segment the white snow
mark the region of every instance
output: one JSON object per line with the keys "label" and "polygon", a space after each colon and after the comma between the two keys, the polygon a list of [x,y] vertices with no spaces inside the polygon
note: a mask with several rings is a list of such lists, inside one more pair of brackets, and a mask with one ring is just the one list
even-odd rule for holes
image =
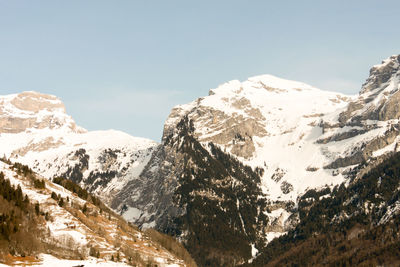
{"label": "white snow", "polygon": [[125,220],[130,221],[134,221],[138,219],[139,219],[143,212],[137,208],[129,207],[127,211],[123,213],[123,216]]}
{"label": "white snow", "polygon": [[[98,266],[103,267],[115,267],[132,266],[127,264],[119,262],[106,261],[93,258],[86,260],[72,260],[60,259],[47,254],[41,254],[38,262],[20,261],[15,262],[12,266],[25,266],[39,267],[43,266],[52,267],[65,267],[78,266],[82,265],[86,267],[94,267]],[[1,267],[11,266],[11,265],[0,264]]]}
{"label": "white snow", "polygon": [[[344,182],[345,178],[340,171],[335,171],[323,168],[338,158],[350,156],[354,149],[385,133],[390,125],[396,125],[399,120],[385,121],[364,121],[365,124],[376,128],[365,133],[340,141],[317,144],[318,140],[356,130],[362,130],[362,127],[351,126],[327,128],[324,133],[319,123],[327,122],[333,125],[338,123],[339,114],[347,109],[349,102],[358,100],[358,96],[349,96],[338,93],[323,91],[307,84],[283,79],[270,75],[263,75],[250,78],[246,81],[242,82],[235,80],[222,84],[218,88],[210,90],[210,95],[199,99],[188,104],[178,106],[175,110],[180,110],[166,121],[166,125],[170,126],[177,122],[184,114],[195,117],[194,121],[195,131],[198,138],[206,143],[210,140],[219,145],[229,153],[231,143],[218,143],[218,139],[212,138],[228,130],[222,121],[214,121],[208,117],[207,110],[217,110],[225,113],[228,119],[233,118],[244,120],[254,118],[268,133],[264,136],[253,135],[252,140],[256,150],[251,158],[238,158],[245,163],[253,167],[264,167],[265,171],[262,180],[262,188],[264,193],[268,195],[268,199],[274,201],[285,201],[290,200],[296,202],[297,197],[312,188],[320,188],[326,185],[335,185]],[[399,83],[398,79],[394,78],[385,85],[385,89],[372,101],[354,113],[359,115],[377,104],[382,100],[387,98],[384,94],[396,92]],[[373,156],[379,156],[395,149],[397,141],[382,149],[374,152]],[[285,172],[279,182],[271,179],[278,168]],[[293,191],[286,194],[281,189],[283,183],[293,185]],[[254,110],[258,110],[262,116],[254,117]],[[199,118],[197,110],[201,110],[205,115]],[[364,94],[363,98],[369,97]]]}
{"label": "white snow", "polygon": [[258,250],[255,246],[255,244],[251,244],[251,252],[252,258],[248,260],[248,263],[252,263],[253,261],[256,257],[259,251]]}
{"label": "white snow", "polygon": [[267,244],[272,241],[272,240],[281,236],[285,234],[284,232],[268,232],[266,235]]}
{"label": "white snow", "polygon": [[256,256],[258,252],[258,251],[253,243],[251,246],[251,253],[253,258],[256,257]]}
{"label": "white snow", "polygon": [[[196,116],[195,107],[204,107],[214,110],[219,110],[231,117],[240,119],[253,118],[253,110],[257,109],[263,117],[258,122],[269,133],[265,136],[251,136],[255,147],[255,152],[250,159],[239,158],[246,164],[255,167],[267,166],[262,180],[263,190],[271,200],[294,200],[308,188],[320,187],[330,183],[337,184],[343,182],[345,178],[340,174],[332,177],[331,170],[324,170],[324,166],[331,162],[333,158],[339,155],[336,145],[328,147],[315,142],[323,136],[322,129],[319,124],[326,114],[330,114],[345,108],[350,100],[355,97],[331,92],[323,91],[304,83],[287,80],[270,75],[263,75],[250,78],[246,81],[242,82],[236,80],[223,84],[217,88],[210,90],[210,95],[199,99],[189,104],[178,106],[180,115],[193,112]],[[218,121],[214,128],[204,124],[204,120],[194,120],[195,128],[200,140],[215,136],[225,130],[223,121]],[[277,168],[285,170],[286,174],[279,182],[275,182],[271,178]],[[293,191],[287,194],[283,194],[281,188],[283,181],[293,185]],[[175,116],[167,120],[166,125],[171,125],[178,120]],[[307,171],[308,166],[318,169],[313,172]],[[229,152],[229,144],[220,144]],[[324,151],[323,147],[327,147],[331,155]],[[239,102],[245,105],[238,106],[234,103]]]}
{"label": "white snow", "polygon": [[94,258],[92,258],[85,260],[71,260],[59,259],[50,255],[46,254],[42,254],[41,257],[42,262],[41,263],[36,265],[31,265],[34,266],[47,266],[68,267],[80,265],[84,265],[86,267],[94,267],[98,266],[103,267],[117,267],[130,266],[130,265],[120,262],[115,262],[102,260]]}

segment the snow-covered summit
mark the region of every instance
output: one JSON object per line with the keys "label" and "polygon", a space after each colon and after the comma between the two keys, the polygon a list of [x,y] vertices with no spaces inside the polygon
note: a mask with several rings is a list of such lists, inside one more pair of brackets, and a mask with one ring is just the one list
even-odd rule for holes
{"label": "snow-covered summit", "polygon": [[[240,121],[253,122],[253,126],[260,131],[251,131],[250,127],[245,127],[248,135],[253,134],[260,136],[280,135],[299,127],[303,120],[310,124],[310,117],[315,121],[323,115],[344,107],[355,97],[332,92],[324,91],[304,83],[282,79],[271,75],[254,76],[243,82],[236,80],[225,83],[215,89],[211,89],[209,96],[198,99],[188,104],[175,106],[165,124],[164,136],[169,133],[182,116],[189,114],[193,115],[196,130],[200,138],[218,136],[221,132],[223,125],[227,120],[240,125]],[[201,122],[196,122],[201,118]]]}
{"label": "snow-covered summit", "polygon": [[248,78],[248,80],[243,82],[236,80],[231,81],[223,84],[218,87],[218,88],[210,90],[210,95],[219,93],[222,94],[229,92],[236,92],[231,90],[238,87],[244,89],[253,88],[264,89],[272,92],[279,93],[286,92],[290,90],[302,91],[303,90],[318,90],[318,89],[309,85],[305,83],[284,79],[272,75],[266,74],[265,75],[261,75]]}
{"label": "snow-covered summit", "polygon": [[332,92],[324,91],[304,83],[282,79],[271,75],[263,75],[250,78],[243,82],[231,81],[211,90],[209,96],[198,99],[188,104],[175,107],[167,120],[164,130],[164,137],[174,131],[175,125],[183,116],[188,116],[193,122],[196,136],[202,143],[212,142],[221,146],[227,151],[241,158],[245,163],[255,167],[263,165],[265,170],[263,182],[265,191],[274,200],[295,199],[308,187],[314,187],[342,181],[343,177],[339,175],[334,177],[322,168],[332,159],[325,155],[317,141],[323,133],[319,125],[325,115],[345,108],[354,97]]}

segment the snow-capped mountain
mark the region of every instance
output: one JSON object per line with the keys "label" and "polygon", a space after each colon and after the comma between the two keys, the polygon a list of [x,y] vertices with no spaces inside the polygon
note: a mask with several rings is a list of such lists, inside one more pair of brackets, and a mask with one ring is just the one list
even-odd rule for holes
{"label": "snow-capped mountain", "polygon": [[159,145],[155,142],[147,139],[134,137],[122,132],[113,130],[105,131],[94,131],[90,132],[76,125],[74,121],[65,111],[63,103],[54,96],[41,94],[36,92],[26,92],[19,94],[9,95],[0,97],[0,146],[4,155],[29,166],[42,175],[50,179],[56,176],[66,176],[75,182],[86,186],[93,192],[97,192],[107,203],[112,201],[113,195],[124,187],[128,180],[139,175],[148,161],[154,149]]}
{"label": "snow-capped mountain", "polygon": [[262,188],[268,199],[274,201],[294,201],[308,189],[328,185],[332,186],[343,182],[351,168],[371,158],[377,157],[387,152],[396,150],[398,141],[400,109],[399,102],[400,56],[392,56],[370,70],[370,75],[358,96],[348,96],[337,93],[323,91],[303,83],[285,80],[269,75],[253,77],[244,82],[232,81],[210,90],[209,96],[204,97],[185,105],[175,106],[165,124],[164,137],[173,130],[179,120],[186,116],[193,121],[195,137],[202,143],[211,142],[220,146],[223,150],[236,156],[244,163],[254,168],[259,167],[263,169]]}
{"label": "snow-capped mountain", "polygon": [[330,171],[324,170],[324,166],[330,162],[331,158],[326,156],[321,145],[316,142],[322,135],[320,124],[325,115],[346,107],[352,98],[338,93],[323,91],[303,83],[285,80],[269,75],[264,75],[251,78],[244,82],[232,81],[211,90],[209,96],[196,100],[189,104],[175,107],[166,122],[163,134],[167,134],[176,127],[176,122],[186,116],[194,122],[194,135],[202,143],[211,142],[220,146],[227,152],[237,156],[242,162],[253,167],[260,167],[264,169],[263,182],[263,190],[271,200],[294,200],[308,187],[316,187],[332,183],[340,183],[343,179],[342,175],[332,176]]}
{"label": "snow-capped mountain", "polygon": [[[383,155],[397,150],[400,111],[399,104],[400,56],[392,56],[371,69],[369,77],[357,96],[348,96],[338,93],[323,91],[306,84],[266,75],[253,77],[244,82],[232,81],[210,90],[209,95],[173,109],[165,123],[162,144],[116,131],[103,131],[89,132],[77,126],[56,97],[30,92],[0,97],[0,144],[5,155],[13,160],[22,162],[49,179],[59,175],[70,179],[97,194],[112,208],[129,220],[145,227],[153,227],[179,237],[201,265],[244,263],[256,254],[267,242],[293,228],[298,221],[297,204],[302,195],[309,189],[335,186],[361,176],[371,168],[366,162],[379,164]],[[215,228],[214,224],[224,225],[223,231]],[[216,240],[225,240],[229,244],[220,244]],[[215,237],[213,245],[206,241]]]}
{"label": "snow-capped mountain", "polygon": [[[167,195],[180,199],[186,194],[193,196],[202,195],[202,201],[218,198],[219,179],[213,181],[205,194],[203,187],[184,192],[174,190],[174,186],[184,185],[187,180],[183,170],[188,169],[192,170],[193,183],[201,181],[201,170],[206,168],[204,162],[195,162],[196,158],[185,159],[183,152],[196,154],[195,144],[186,141],[184,137],[186,133],[210,152],[210,143],[256,171],[261,181],[254,180],[262,191],[258,192],[242,188],[248,194],[258,194],[258,199],[264,199],[267,203],[265,210],[260,210],[252,216],[259,216],[260,212],[267,217],[263,238],[268,241],[286,232],[298,223],[298,215],[296,208],[298,199],[309,189],[330,187],[349,182],[349,177],[360,176],[369,170],[374,164],[365,167],[365,161],[379,163],[382,155],[397,150],[398,136],[398,105],[396,100],[399,87],[399,56],[392,56],[381,64],[373,67],[369,77],[358,96],[347,96],[336,93],[322,91],[302,83],[284,80],[270,75],[254,77],[245,82],[233,81],[211,90],[209,95],[185,105],[178,106],[173,109],[165,124],[162,146],[169,159],[160,161],[160,157],[152,158],[153,170],[164,170],[164,176],[157,172],[147,173],[144,177],[158,177],[159,185],[166,181],[171,185]],[[146,210],[146,216],[140,216],[139,220],[148,223],[148,219],[163,230],[176,227],[164,222],[171,215],[170,223],[190,212],[188,206],[172,206],[164,210],[165,202],[156,208],[151,200],[151,205],[136,202],[137,210]],[[209,159],[221,160],[216,154],[205,155],[200,151],[197,156]],[[220,200],[217,204],[225,215],[229,213],[223,207],[224,200]],[[182,224],[177,227],[184,230],[184,236],[191,231]],[[235,165],[232,159],[226,159],[226,168]],[[258,219],[254,226],[265,223],[264,219]],[[189,205],[196,200],[192,199],[185,203]],[[244,215],[238,207],[238,216]],[[259,243],[256,236],[252,242]],[[256,235],[263,235],[263,231],[259,231]],[[186,125],[182,135],[182,125]],[[192,150],[184,150],[191,146]],[[205,210],[202,216],[207,216]]]}

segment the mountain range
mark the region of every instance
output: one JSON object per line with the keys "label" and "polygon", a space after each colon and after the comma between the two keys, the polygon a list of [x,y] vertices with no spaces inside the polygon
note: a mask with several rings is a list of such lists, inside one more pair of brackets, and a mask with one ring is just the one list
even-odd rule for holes
{"label": "mountain range", "polygon": [[[352,96],[321,90],[304,83],[282,79],[271,75],[255,76],[243,82],[233,80],[209,91],[209,95],[173,108],[165,123],[161,143],[131,136],[119,131],[88,131],[77,125],[67,113],[61,100],[54,96],[31,92],[0,96],[0,154],[12,163],[21,163],[49,181],[69,180],[96,196],[108,207],[128,221],[144,229],[152,228],[177,238],[186,248],[199,266],[288,265],[302,261],[302,265],[363,264],[362,258],[352,258],[351,249],[367,250],[348,240],[363,240],[366,234],[384,239],[394,252],[399,239],[375,232],[395,231],[399,209],[398,196],[397,156],[399,138],[400,96],[400,55],[394,55],[371,68],[369,76],[358,94]],[[296,246],[316,251],[303,259],[296,252]],[[380,259],[382,246],[372,251],[376,257],[364,257],[365,262]],[[332,256],[325,262],[321,260],[327,251],[321,250],[317,243],[329,248]],[[388,251],[378,264],[393,262],[392,255]],[[333,256],[344,252],[346,257]],[[329,238],[338,242],[328,243]]]}

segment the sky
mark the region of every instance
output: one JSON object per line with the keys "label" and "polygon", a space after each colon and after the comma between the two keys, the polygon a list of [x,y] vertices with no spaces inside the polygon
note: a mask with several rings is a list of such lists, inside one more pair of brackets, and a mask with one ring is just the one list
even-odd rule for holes
{"label": "sky", "polygon": [[31,90],[58,96],[64,103],[68,112],[79,125],[89,130],[117,129],[133,135],[160,141],[164,122],[173,106],[186,103],[208,94],[209,90],[225,82],[236,79],[243,81],[250,77],[262,74],[270,74],[283,78],[305,82],[321,89],[356,95],[367,77],[371,66],[394,54],[400,54],[400,23],[398,17],[400,1],[342,0],[331,1],[309,0],[253,1],[223,0],[203,1],[173,0],[146,1],[74,0],[0,0],[0,94],[8,94]]}

